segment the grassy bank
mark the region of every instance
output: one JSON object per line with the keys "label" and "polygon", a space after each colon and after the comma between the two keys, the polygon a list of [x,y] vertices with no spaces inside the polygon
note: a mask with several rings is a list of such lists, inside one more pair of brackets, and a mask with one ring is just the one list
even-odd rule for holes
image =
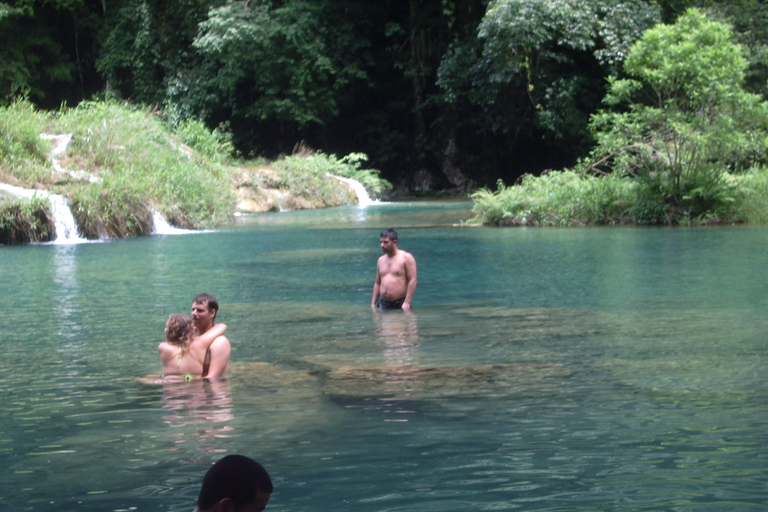
{"label": "grassy bank", "polygon": [[[347,204],[354,202],[354,194],[329,174],[359,179],[374,195],[383,193],[390,185],[378,177],[378,171],[362,169],[364,154],[341,158],[308,151],[274,162],[239,162],[231,158],[231,147],[223,134],[210,131],[196,121],[170,122],[162,113],[115,102],[90,102],[54,113],[37,111],[29,103],[21,101],[0,110],[0,182],[31,189],[39,189],[62,195],[68,199],[82,235],[92,239],[134,236],[152,232],[152,210],[160,211],[174,226],[186,228],[208,228],[230,222],[236,210],[254,212],[290,208],[309,208]],[[19,243],[50,240],[53,235],[45,200],[16,198],[0,192],[0,243]],[[61,153],[52,155],[58,144],[67,144]]]}
{"label": "grassy bank", "polygon": [[649,225],[682,225],[764,223],[768,221],[768,168],[757,167],[740,174],[722,173],[718,188],[718,197],[711,201],[712,208],[700,209],[700,198],[693,194],[686,195],[682,201],[666,201],[664,196],[655,195],[646,182],[641,179],[611,175],[591,175],[568,171],[551,172],[541,176],[526,176],[517,184],[508,187],[499,181],[496,190],[480,189],[472,195],[474,216],[468,222],[504,226],[565,226],[626,224]]}

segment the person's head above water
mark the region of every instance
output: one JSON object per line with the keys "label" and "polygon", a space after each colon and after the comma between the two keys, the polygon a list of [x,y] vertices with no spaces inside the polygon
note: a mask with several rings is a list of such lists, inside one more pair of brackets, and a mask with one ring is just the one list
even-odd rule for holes
{"label": "person's head above water", "polygon": [[381,238],[382,238],[386,237],[393,241],[396,241],[398,237],[397,233],[395,230],[390,228],[391,229],[386,229],[381,232],[380,237]]}
{"label": "person's head above water", "polygon": [[273,490],[273,486],[270,476],[261,464],[250,458],[242,455],[227,455],[215,463],[204,476],[195,512],[260,512],[265,508]]}
{"label": "person's head above water", "polygon": [[196,296],[193,300],[193,304],[200,304],[205,305],[212,314],[215,320],[216,313],[218,312],[219,306],[218,302],[214,296],[207,294],[203,293]]}
{"label": "person's head above water", "polygon": [[193,325],[199,334],[204,333],[212,327],[215,321],[219,307],[217,300],[212,295],[206,294],[198,294],[193,300],[191,311]]}
{"label": "person's head above water", "polygon": [[191,341],[194,335],[194,329],[191,317],[183,314],[175,313],[170,315],[166,324],[165,333],[167,342],[178,345],[183,345]]}

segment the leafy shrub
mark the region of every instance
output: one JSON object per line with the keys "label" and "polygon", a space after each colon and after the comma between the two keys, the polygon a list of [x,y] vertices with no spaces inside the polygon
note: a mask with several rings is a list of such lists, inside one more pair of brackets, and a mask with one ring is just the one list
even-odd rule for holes
{"label": "leafy shrub", "polygon": [[24,101],[18,101],[6,107],[0,107],[0,177],[4,174],[12,176],[21,182],[30,186],[40,181],[42,176],[50,175],[48,157],[50,143],[44,140],[40,136],[45,130],[46,124],[49,120],[46,115],[39,112],[31,103]]}
{"label": "leafy shrub", "polygon": [[362,184],[371,196],[379,197],[393,186],[388,181],[380,178],[378,170],[362,169],[361,164],[367,160],[367,156],[361,153],[354,153],[339,159],[334,156],[312,151],[301,147],[298,153],[282,158],[272,164],[273,169],[277,171],[283,179],[283,186],[290,189],[296,194],[305,198],[318,200],[321,204],[325,204],[340,193],[338,182],[332,175],[354,179]]}
{"label": "leafy shrub", "polygon": [[735,184],[734,200],[735,221],[742,221],[752,223],[759,223],[763,224],[768,223],[768,167],[754,167],[746,172],[732,177]]}
{"label": "leafy shrub", "polygon": [[659,25],[647,31],[631,50],[623,67],[631,78],[610,81],[610,90],[603,101],[617,110],[596,113],[591,122],[597,140],[592,167],[640,179],[642,200],[635,210],[635,215],[644,222],[657,223],[661,217],[656,210],[661,204],[667,223],[682,224],[734,218],[734,183],[728,173],[766,162],[768,151],[768,104],[759,97],[743,90],[744,74],[748,64],[741,47],[733,42],[730,27],[722,23],[710,21],[698,10],[690,9],[672,25]]}
{"label": "leafy shrub", "polygon": [[31,199],[17,199],[7,202],[0,202],[0,244],[20,244],[32,242],[44,242],[53,240],[55,236],[55,229],[50,210],[50,202],[43,198],[35,197]]}
{"label": "leafy shrub", "polygon": [[[82,191],[72,196],[85,212],[98,211],[95,203],[102,199],[108,202],[122,198],[134,207],[134,198],[143,200],[147,210],[152,206],[164,214],[175,225],[188,228],[211,227],[229,220],[234,204],[229,180],[230,172],[224,166],[197,153],[184,152],[174,143],[170,133],[155,114],[112,102],[82,103],[75,109],[62,112],[57,120],[57,128],[74,134],[69,152],[89,164],[88,171],[101,177],[101,183],[92,185],[79,184],[79,188],[93,188],[93,191]],[[123,211],[114,204],[108,216],[122,211],[127,217],[121,220],[105,221],[105,226],[113,225],[115,232],[143,230],[143,213],[133,207]],[[189,128],[199,134],[203,133],[197,128]]]}
{"label": "leafy shrub", "polygon": [[226,156],[231,154],[234,149],[229,136],[223,132],[218,130],[210,131],[201,121],[189,118],[181,121],[176,128],[175,132],[179,137],[181,142],[191,147],[194,151],[215,162],[222,163]]}
{"label": "leafy shrub", "polygon": [[81,188],[75,191],[71,199],[72,210],[81,234],[90,239],[118,238],[152,233],[153,227],[153,219],[150,207],[142,196],[130,187],[122,187],[118,184],[110,184],[105,187],[95,187]]}
{"label": "leafy shrub", "polygon": [[666,213],[667,213],[666,207],[654,196],[642,196],[638,198],[633,207],[629,209],[629,216],[637,225],[660,225],[669,223]]}
{"label": "leafy shrub", "polygon": [[628,222],[628,211],[634,204],[634,183],[612,176],[584,176],[572,171],[558,171],[539,176],[526,175],[520,184],[507,187],[499,180],[496,193],[486,189],[482,189],[472,194],[474,218],[469,221],[500,225],[533,225],[566,226],[589,224],[610,224]]}

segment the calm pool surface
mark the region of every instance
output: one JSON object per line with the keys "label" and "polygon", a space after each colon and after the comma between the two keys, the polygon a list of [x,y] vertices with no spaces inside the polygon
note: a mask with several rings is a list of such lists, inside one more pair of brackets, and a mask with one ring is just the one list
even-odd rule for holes
{"label": "calm pool surface", "polygon": [[[191,511],[207,466],[227,453],[243,453],[260,461],[274,478],[275,490],[267,510],[356,512],[535,511],[764,511],[768,506],[768,250],[768,227],[680,229],[600,228],[576,229],[500,229],[459,226],[472,205],[464,202],[418,202],[246,216],[220,231],[83,244],[0,247],[0,292],[5,300],[0,381],[0,507],[16,511]],[[157,350],[168,313],[189,311],[192,297],[202,291],[217,296],[233,347],[229,382],[145,386],[135,378],[160,372]],[[381,229],[397,228],[401,246],[418,260],[419,281],[412,312],[374,312],[369,308]]]}

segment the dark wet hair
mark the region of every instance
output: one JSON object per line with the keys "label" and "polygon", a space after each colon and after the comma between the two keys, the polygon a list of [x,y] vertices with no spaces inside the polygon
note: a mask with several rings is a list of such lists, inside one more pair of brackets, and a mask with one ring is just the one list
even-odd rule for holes
{"label": "dark wet hair", "polygon": [[215,310],[216,312],[214,315],[214,321],[219,309],[219,304],[214,296],[207,294],[203,293],[198,295],[193,299],[193,303],[206,304],[209,310]]}
{"label": "dark wet hair", "polygon": [[273,489],[273,485],[268,473],[263,466],[251,458],[241,455],[227,455],[214,464],[204,476],[200,493],[197,502],[197,507],[203,510],[207,509],[226,498],[231,499],[236,509],[257,500],[257,491],[261,491],[271,495]]}
{"label": "dark wet hair", "polygon": [[389,240],[397,240],[398,236],[396,231],[395,230],[390,228],[391,229],[386,229],[381,232],[380,238],[383,237],[387,237],[391,239]]}

